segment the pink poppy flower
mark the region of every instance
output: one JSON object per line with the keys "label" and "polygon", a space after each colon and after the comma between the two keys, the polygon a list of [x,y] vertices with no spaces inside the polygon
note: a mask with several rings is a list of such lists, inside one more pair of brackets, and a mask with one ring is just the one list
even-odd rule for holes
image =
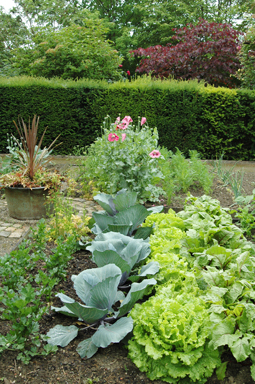
{"label": "pink poppy flower", "polygon": [[120,64],[119,67],[122,68],[124,66]]}
{"label": "pink poppy flower", "polygon": [[158,150],[154,150],[148,155],[152,158],[158,158],[162,155],[161,154]]}
{"label": "pink poppy flower", "polygon": [[[118,124],[120,121],[120,117],[117,117],[115,123],[113,124],[117,125],[118,125]],[[116,126],[116,129],[118,129],[118,126]]]}
{"label": "pink poppy flower", "polygon": [[127,74],[129,77],[130,75],[130,71],[128,69]]}
{"label": "pink poppy flower", "polygon": [[142,117],[141,122],[141,126],[146,122],[146,118],[144,117]]}
{"label": "pink poppy flower", "polygon": [[128,124],[131,122],[133,122],[132,118],[129,116],[125,116],[123,120],[122,121],[122,122],[126,121],[124,122],[128,122]]}
{"label": "pink poppy flower", "polygon": [[111,132],[108,136],[108,141],[113,142],[114,141],[118,141],[119,139],[119,138],[116,134],[112,133]]}
{"label": "pink poppy flower", "polygon": [[122,133],[122,142],[125,140],[126,136],[125,132],[123,135]]}
{"label": "pink poppy flower", "polygon": [[126,129],[131,121],[132,122],[133,122],[132,118],[129,116],[125,116],[119,125],[117,125],[116,129]]}

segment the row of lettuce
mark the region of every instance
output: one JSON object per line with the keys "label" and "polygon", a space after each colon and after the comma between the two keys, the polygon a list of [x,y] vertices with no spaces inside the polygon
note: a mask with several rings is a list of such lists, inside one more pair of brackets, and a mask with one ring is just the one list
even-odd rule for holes
{"label": "row of lettuce", "polygon": [[[141,371],[145,372],[151,380],[160,379],[170,383],[205,383],[216,368],[219,379],[224,377],[227,363],[221,361],[222,352],[229,348],[238,362],[248,359],[255,363],[255,314],[254,299],[255,246],[247,240],[240,229],[232,223],[232,217],[217,201],[205,196],[198,198],[190,196],[187,200],[184,210],[176,214],[170,210],[167,214],[159,213],[162,208],[155,207],[149,210],[137,203],[137,193],[122,190],[114,198],[105,194],[97,195],[95,199],[105,211],[93,213],[92,231],[96,236],[92,243],[81,244],[92,253],[92,260],[97,264],[98,268],[87,270],[72,278],[77,295],[85,305],[63,294],[57,294],[65,306],[52,310],[81,319],[88,325],[81,329],[74,326],[65,327],[58,325],[48,332],[47,339],[50,344],[65,346],[81,332],[92,325],[98,328],[92,337],[81,342],[77,349],[80,356],[89,358],[95,354],[100,346],[104,348],[114,342],[118,342],[129,336],[129,356]],[[255,365],[251,365],[251,375],[255,379]],[[136,302],[143,298],[148,298],[141,304]]]}
{"label": "row of lettuce", "polygon": [[205,382],[212,374],[215,368],[219,379],[224,378],[227,362],[221,362],[221,357],[224,350],[229,349],[238,363],[251,358],[251,376],[255,379],[255,309],[254,304],[255,294],[254,287],[255,249],[254,244],[246,240],[239,228],[232,223],[232,218],[225,209],[220,207],[219,202],[207,196],[199,198],[189,197],[184,210],[176,214],[172,210],[167,214],[156,214],[148,217],[144,226],[155,226],[153,233],[150,237],[151,254],[148,261],[157,261],[160,267],[155,288],[156,294],[140,305],[135,305],[130,314],[134,322],[133,336],[129,343],[129,356],[141,371],[145,371],[150,379],[161,379],[170,383]]}

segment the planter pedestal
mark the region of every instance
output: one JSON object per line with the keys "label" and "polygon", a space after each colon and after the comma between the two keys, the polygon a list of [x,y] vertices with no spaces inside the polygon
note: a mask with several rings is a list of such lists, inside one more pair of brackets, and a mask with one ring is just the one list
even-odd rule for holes
{"label": "planter pedestal", "polygon": [[[48,191],[41,187],[29,189],[30,188],[9,187],[5,189],[5,194],[9,211],[9,215],[13,218],[21,220],[37,220],[47,216],[47,213],[49,213],[49,205],[46,210],[46,206]],[[53,207],[51,207],[50,211],[52,211]]]}

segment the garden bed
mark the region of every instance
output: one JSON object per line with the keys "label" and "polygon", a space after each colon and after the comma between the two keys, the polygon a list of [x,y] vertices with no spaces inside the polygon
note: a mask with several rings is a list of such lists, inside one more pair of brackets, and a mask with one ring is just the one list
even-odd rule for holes
{"label": "garden bed", "polygon": [[[59,348],[55,354],[51,354],[47,356],[36,356],[26,365],[16,359],[18,353],[10,351],[6,351],[1,355],[0,362],[0,380],[5,384],[24,384],[28,383],[37,384],[42,383],[46,384],[65,383],[72,384],[107,383],[111,384],[124,383],[137,384],[142,383],[147,384],[152,383],[132,362],[127,356],[127,350],[120,344],[114,344],[105,349],[100,349],[92,358],[88,360],[80,358],[76,351],[77,344],[82,340],[79,336],[71,344],[64,348]],[[225,379],[221,381],[218,380],[215,374],[207,381],[207,384],[250,384],[254,382],[250,374],[250,368],[251,362],[247,360],[242,363],[236,363],[232,355],[231,354],[223,356],[228,362],[228,366]],[[88,251],[77,251],[68,263],[67,278],[55,286],[53,290],[54,294],[63,290],[68,296],[75,298],[75,292],[70,278],[73,274],[77,274],[86,269],[95,267],[95,265],[90,259]],[[45,334],[54,326],[58,324],[67,325],[75,324],[74,320],[60,314],[50,312],[44,316],[40,322],[40,333]],[[219,200],[222,207],[230,207],[233,203],[233,195],[229,189],[225,186],[219,180],[215,179],[211,196]],[[244,173],[243,187],[246,194],[250,194],[254,188],[255,172]],[[184,193],[179,195],[173,199],[170,206],[178,210],[182,208],[185,197]],[[1,333],[5,334],[9,327],[8,322],[1,321]],[[54,301],[49,304],[58,307],[62,304],[58,298],[54,298]],[[203,195],[202,191],[193,189],[191,193],[195,196]],[[93,332],[90,330],[86,330],[82,338],[89,338]],[[161,201],[165,206],[166,211],[169,207],[166,201]],[[157,380],[153,383],[164,383],[161,381]],[[50,253],[51,244],[47,247]]]}
{"label": "garden bed", "polygon": [[[53,384],[57,383],[68,384],[91,384],[97,383],[118,384],[122,383],[131,384],[147,384],[151,383],[160,384],[164,384],[161,380],[152,381],[147,378],[132,362],[127,356],[127,350],[120,344],[114,344],[105,349],[100,349],[95,356],[88,360],[80,358],[76,351],[77,345],[82,339],[90,337],[93,332],[88,330],[81,338],[77,338],[68,346],[64,348],[60,348],[57,352],[46,357],[36,356],[27,366],[16,360],[17,353],[13,352],[6,352],[1,356],[0,365],[1,378],[5,378],[4,384]],[[231,354],[224,356],[229,361],[225,379],[221,381],[218,380],[215,374],[207,381],[207,384],[250,384],[254,383],[250,375],[250,362],[246,361],[242,363],[237,364]],[[75,258],[69,262],[68,273],[67,279],[58,284],[54,289],[56,293],[62,290],[71,297],[75,298],[75,293],[72,282],[70,280],[70,275],[78,273],[85,269],[95,267],[95,264],[90,260],[88,252],[80,251],[75,254]],[[40,329],[43,334],[47,333],[49,329],[58,324],[67,325],[76,324],[73,320],[61,314],[53,314],[52,311],[50,315],[45,315],[40,323]],[[57,306],[61,305],[60,299],[55,298],[52,305]],[[4,332],[4,325],[2,325]]]}

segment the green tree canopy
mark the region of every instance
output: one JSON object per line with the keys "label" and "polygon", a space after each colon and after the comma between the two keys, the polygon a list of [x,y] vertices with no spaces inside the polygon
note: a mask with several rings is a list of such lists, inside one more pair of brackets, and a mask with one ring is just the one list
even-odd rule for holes
{"label": "green tree canopy", "polygon": [[13,66],[18,69],[20,74],[36,76],[42,76],[47,78],[51,78],[55,76],[61,77],[65,79],[70,78],[74,79],[78,78],[107,79],[116,80],[120,78],[119,66],[121,63],[121,59],[116,51],[105,37],[108,29],[105,25],[103,20],[93,15],[87,11],[87,20],[83,19],[83,26],[75,24],[56,30],[49,27],[44,28],[32,36],[32,42],[28,45],[19,48],[14,51]]}

